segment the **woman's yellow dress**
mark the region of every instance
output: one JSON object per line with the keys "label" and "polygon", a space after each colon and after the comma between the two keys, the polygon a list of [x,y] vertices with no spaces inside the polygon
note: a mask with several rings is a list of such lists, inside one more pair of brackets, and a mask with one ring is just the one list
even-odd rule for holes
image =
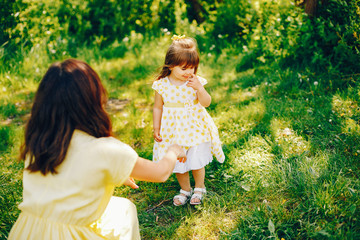
{"label": "woman's yellow dress", "polygon": [[64,162],[57,168],[58,174],[48,174],[44,176],[39,172],[31,173],[25,169],[23,176],[23,202],[19,205],[20,215],[10,232],[8,240],[59,240],[88,239],[92,240],[101,239],[140,239],[139,229],[136,208],[128,199],[112,196],[115,186],[120,186],[130,175],[138,157],[137,153],[129,146],[112,137],[96,138],[81,131],[75,130]]}

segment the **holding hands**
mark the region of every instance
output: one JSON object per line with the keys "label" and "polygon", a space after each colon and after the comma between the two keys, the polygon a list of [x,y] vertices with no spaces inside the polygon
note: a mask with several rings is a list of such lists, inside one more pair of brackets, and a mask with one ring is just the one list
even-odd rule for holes
{"label": "holding hands", "polygon": [[[185,162],[186,160],[186,154],[183,149],[182,147],[177,144],[174,144],[170,146],[167,151],[173,151],[177,156],[177,160],[178,158],[179,162]],[[160,135],[160,129],[154,129],[153,138],[154,136],[155,141],[160,142],[162,141],[162,139]]]}
{"label": "holding hands", "polygon": [[123,183],[123,185],[131,187],[132,189],[136,189],[140,187],[135,183],[135,182],[134,178],[130,177]]}
{"label": "holding hands", "polygon": [[178,160],[180,161],[178,162],[184,162],[182,163],[186,162],[187,158],[186,159],[186,154],[182,147],[177,144],[174,144],[170,146],[169,147],[167,151],[170,152],[168,151],[173,151],[176,155]]}

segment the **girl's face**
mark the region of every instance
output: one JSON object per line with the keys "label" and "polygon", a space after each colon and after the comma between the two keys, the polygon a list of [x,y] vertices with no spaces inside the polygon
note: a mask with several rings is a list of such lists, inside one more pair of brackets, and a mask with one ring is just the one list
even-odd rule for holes
{"label": "girl's face", "polygon": [[177,66],[170,68],[171,71],[170,76],[173,80],[180,81],[187,81],[189,77],[190,77],[195,73],[195,69],[194,67],[190,67],[186,68],[184,64],[183,66]]}

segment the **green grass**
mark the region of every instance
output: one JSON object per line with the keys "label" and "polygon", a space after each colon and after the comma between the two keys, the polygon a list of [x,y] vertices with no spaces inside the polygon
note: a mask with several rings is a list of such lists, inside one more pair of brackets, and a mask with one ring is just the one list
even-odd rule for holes
{"label": "green grass", "polygon": [[[202,206],[173,207],[171,198],[180,190],[174,175],[164,184],[139,182],[140,189],[134,190],[125,187],[117,188],[115,194],[130,199],[137,205],[142,239],[360,239],[360,233],[360,161],[360,112],[359,108],[360,94],[360,85],[356,83],[342,89],[323,89],[321,72],[308,80],[294,69],[282,70],[271,65],[236,72],[236,53],[224,50],[220,56],[203,54],[199,74],[209,80],[207,88],[212,97],[212,103],[208,110],[218,127],[227,159],[223,165],[213,161],[207,168],[206,177],[207,197]],[[157,41],[137,46],[113,56],[109,49],[102,50],[82,48],[77,51],[77,57],[90,63],[100,75],[109,93],[110,100],[108,110],[112,119],[115,132],[119,139],[135,148],[141,157],[152,159],[152,117],[153,91],[150,84],[163,60],[168,39],[162,38]],[[21,190],[22,164],[17,162],[18,149],[22,140],[24,124],[27,118],[37,84],[51,62],[40,49],[26,55],[12,73],[0,70],[0,123],[1,213],[0,238],[5,239],[19,212],[16,207],[21,201]],[[36,62],[36,66],[32,68],[30,62]]]}

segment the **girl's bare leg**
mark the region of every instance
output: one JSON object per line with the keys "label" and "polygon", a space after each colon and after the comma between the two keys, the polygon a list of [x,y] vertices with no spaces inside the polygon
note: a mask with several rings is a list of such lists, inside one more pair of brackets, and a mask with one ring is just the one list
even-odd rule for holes
{"label": "girl's bare leg", "polygon": [[[181,188],[182,189],[189,192],[191,189],[189,174],[189,172],[187,172],[183,174],[177,173],[176,174],[177,179]],[[180,204],[179,200],[176,199],[174,200],[175,204]],[[183,195],[182,193],[181,195]]]}
{"label": "girl's bare leg", "polygon": [[[192,172],[195,182],[195,188],[205,188],[205,182],[204,184],[205,174],[205,167],[202,168],[197,170],[192,170]],[[193,203],[198,202],[200,202],[200,200],[196,198],[192,200]],[[203,194],[200,192],[194,192],[196,193]]]}

